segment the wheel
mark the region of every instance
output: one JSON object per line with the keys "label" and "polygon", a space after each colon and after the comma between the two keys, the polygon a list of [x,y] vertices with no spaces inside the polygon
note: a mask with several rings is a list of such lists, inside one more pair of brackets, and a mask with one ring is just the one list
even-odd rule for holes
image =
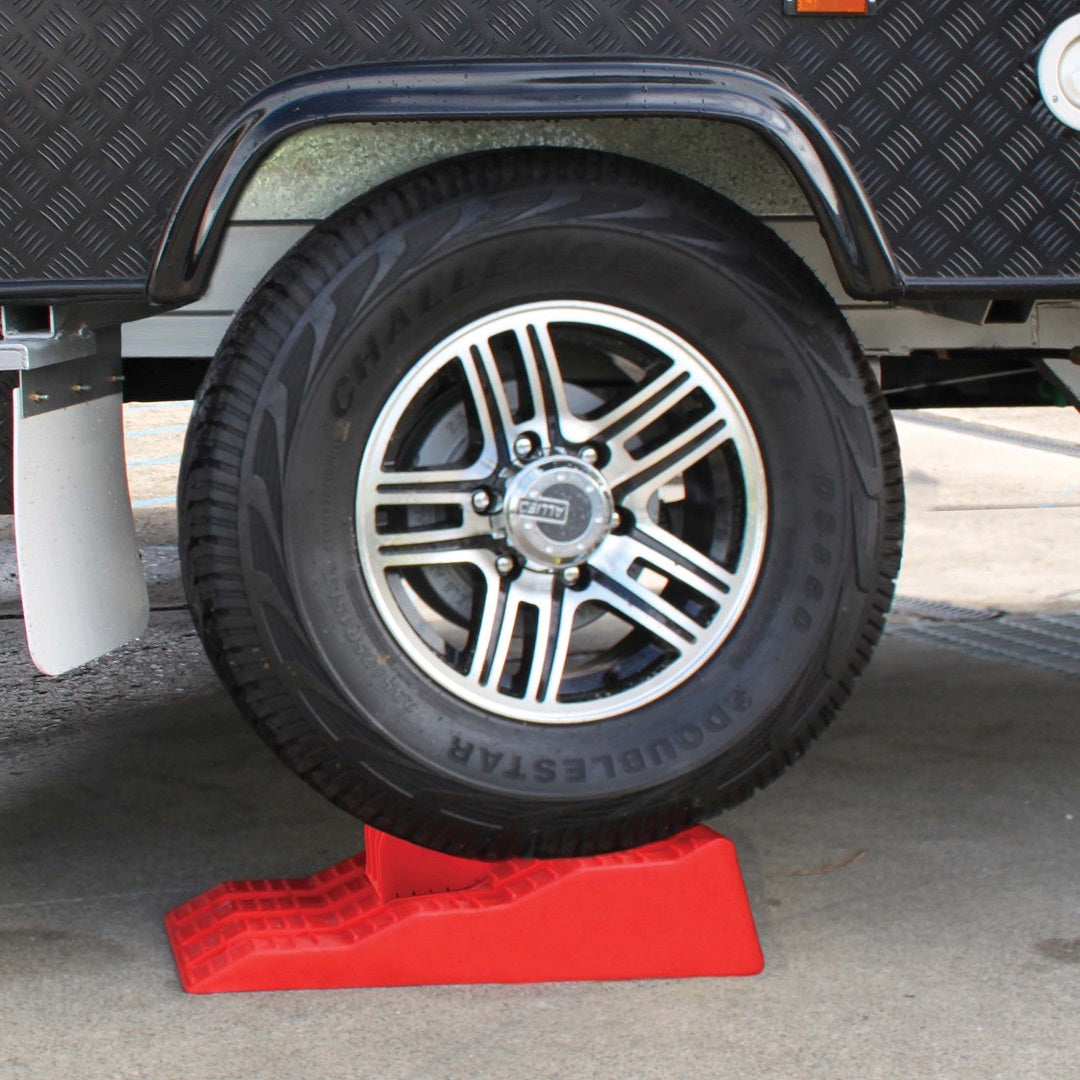
{"label": "wheel", "polygon": [[892,422],[849,332],[821,286],[774,236],[732,205],[677,176],[626,159],[567,151],[524,151],[459,159],[404,178],[354,204],[311,233],[275,268],[239,314],[200,390],[181,473],[181,547],[188,598],[208,653],[248,719],[300,776],[367,823],[418,843],[471,856],[568,855],[633,846],[674,832],[746,797],[798,756],[842,704],[881,631],[899,558],[902,489]]}

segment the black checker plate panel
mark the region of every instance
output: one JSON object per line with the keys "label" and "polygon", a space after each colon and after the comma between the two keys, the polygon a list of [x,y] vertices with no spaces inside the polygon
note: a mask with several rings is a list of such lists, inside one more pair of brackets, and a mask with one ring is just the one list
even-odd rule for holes
{"label": "black checker plate panel", "polygon": [[145,279],[166,219],[193,164],[221,123],[260,90],[289,75],[369,60],[439,58],[598,56],[708,59],[739,64],[773,76],[807,100],[843,143],[872,200],[905,275],[930,278],[1080,276],[1080,139],[1053,119],[1038,94],[1034,61],[1049,31],[1080,8],[1075,0],[884,0],[872,19],[784,17],[778,0],[2,0],[0,21],[0,280]]}

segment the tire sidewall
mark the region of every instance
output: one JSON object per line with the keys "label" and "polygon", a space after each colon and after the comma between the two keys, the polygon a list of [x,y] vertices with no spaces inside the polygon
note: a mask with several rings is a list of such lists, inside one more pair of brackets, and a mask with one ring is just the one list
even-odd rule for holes
{"label": "tire sidewall", "polygon": [[[485,799],[581,800],[628,796],[703,772],[714,779],[740,771],[776,742],[828,679],[821,658],[838,632],[853,637],[863,612],[847,598],[852,532],[843,518],[860,485],[837,427],[836,405],[857,384],[849,341],[837,325],[815,320],[797,285],[742,244],[703,250],[672,238],[680,229],[566,220],[493,230],[494,235],[447,242],[445,215],[434,211],[397,228],[350,260],[321,291],[289,333],[256,410],[273,410],[281,431],[283,470],[279,532],[290,590],[308,645],[348,709],[331,704],[332,695],[304,694],[302,705],[334,741],[437,772],[457,793],[480,792]],[[475,319],[517,304],[545,300],[592,300],[631,310],[664,324],[713,359],[747,414],[766,465],[769,535],[759,580],[738,623],[717,654],[689,679],[656,702],[609,719],[574,725],[536,725],[485,714],[434,683],[408,660],[381,620],[363,581],[357,556],[354,507],[359,463],[380,410],[401,378],[429,349]],[[290,404],[283,421],[275,384],[286,384]]]}

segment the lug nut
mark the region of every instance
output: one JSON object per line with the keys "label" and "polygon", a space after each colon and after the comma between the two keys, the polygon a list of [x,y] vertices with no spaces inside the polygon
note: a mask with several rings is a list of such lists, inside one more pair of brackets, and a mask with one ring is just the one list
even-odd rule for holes
{"label": "lug nut", "polygon": [[599,460],[600,454],[597,448],[593,446],[585,446],[579,452],[579,457],[582,461],[591,466],[595,466]]}
{"label": "lug nut", "polygon": [[475,511],[482,514],[486,513],[491,509],[493,500],[490,492],[482,488],[475,491],[472,496],[472,505]]}
{"label": "lug nut", "polygon": [[503,576],[509,575],[515,568],[516,564],[514,559],[510,556],[506,555],[501,555],[496,560],[496,568],[499,574]]}
{"label": "lug nut", "polygon": [[561,577],[564,583],[569,586],[573,586],[578,583],[581,577],[581,569],[577,566],[571,566],[562,571]]}
{"label": "lug nut", "polygon": [[531,434],[527,433],[518,436],[514,441],[513,448],[515,454],[518,458],[523,460],[529,458],[534,453],[536,445],[536,438]]}

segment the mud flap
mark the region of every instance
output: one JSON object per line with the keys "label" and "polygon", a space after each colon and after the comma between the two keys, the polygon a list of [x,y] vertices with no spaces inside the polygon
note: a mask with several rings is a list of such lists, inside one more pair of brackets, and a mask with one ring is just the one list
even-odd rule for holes
{"label": "mud flap", "polygon": [[14,488],[16,542],[25,625],[31,657],[40,671],[54,675],[70,670],[138,636],[148,623],[148,595],[136,540],[126,474],[122,427],[119,330],[99,334],[95,354],[21,372],[21,386],[14,391]]}

